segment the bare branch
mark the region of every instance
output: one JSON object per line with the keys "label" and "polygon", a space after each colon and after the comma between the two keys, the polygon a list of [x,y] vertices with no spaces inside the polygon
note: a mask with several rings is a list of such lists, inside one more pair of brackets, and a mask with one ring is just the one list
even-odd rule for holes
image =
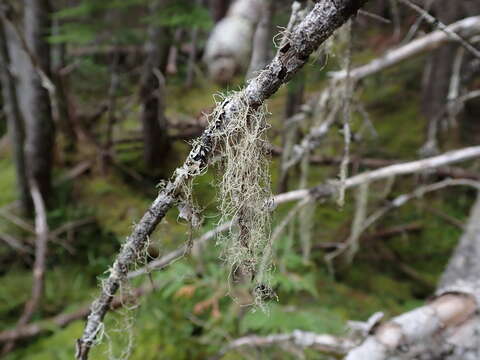
{"label": "bare branch", "polygon": [[[389,51],[382,56],[365,65],[356,68],[351,70],[350,76],[356,80],[362,79],[367,76],[378,72],[395,65],[402,61],[424,52],[433,50],[445,43],[451,40],[451,37],[441,30],[437,30],[398,48]],[[448,26],[449,32],[456,33],[466,38],[473,36],[480,33],[480,16],[476,16],[463,19]],[[347,75],[345,71],[330,72],[332,79],[340,80],[344,79]]]}

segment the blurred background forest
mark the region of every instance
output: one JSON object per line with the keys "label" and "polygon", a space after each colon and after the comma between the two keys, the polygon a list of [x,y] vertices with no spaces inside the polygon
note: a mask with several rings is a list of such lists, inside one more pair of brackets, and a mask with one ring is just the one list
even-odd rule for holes
{"label": "blurred background forest", "polygon": [[[480,125],[480,3],[475,0],[430,0],[411,2],[403,0],[371,0],[349,21],[320,46],[303,67],[267,101],[260,143],[268,165],[247,149],[237,159],[262,174],[253,174],[264,194],[295,194],[296,189],[315,189],[296,201],[280,200],[261,231],[268,238],[257,252],[271,255],[272,266],[265,284],[246,284],[236,280],[228,254],[230,232],[219,238],[219,225],[238,216],[224,209],[227,192],[222,183],[226,169],[221,149],[214,155],[219,161],[192,180],[191,187],[162,220],[117,293],[90,355],[92,359],[336,359],[348,352],[349,342],[329,348],[289,337],[269,342],[264,336],[302,331],[348,339],[347,321],[365,321],[381,310],[385,320],[423,305],[435,290],[463,233],[478,190]],[[90,303],[96,298],[120,247],[187,155],[210,121],[218,118],[215,107],[262,71],[316,2],[279,0],[1,0],[0,56],[2,97],[0,120],[0,349],[5,360],[73,359],[76,339],[81,338]],[[446,155],[448,160],[432,166],[423,163],[413,170],[383,175],[374,182],[344,187],[346,179],[400,163]],[[371,62],[394,49],[407,51],[385,67]],[[445,152],[469,147],[477,152],[454,164]],[[261,306],[246,305],[255,301],[252,286],[264,292]],[[341,184],[325,196],[317,184]],[[467,18],[471,21],[446,32],[443,27]],[[424,46],[408,53],[409,44],[427,38]],[[374,64],[374,69],[356,72],[364,64]],[[235,340],[246,336],[243,346]]]}

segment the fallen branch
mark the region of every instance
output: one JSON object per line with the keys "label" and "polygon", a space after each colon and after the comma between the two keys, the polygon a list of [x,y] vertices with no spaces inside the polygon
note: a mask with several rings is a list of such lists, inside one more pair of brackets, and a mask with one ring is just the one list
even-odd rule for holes
{"label": "fallen branch", "polygon": [[326,334],[318,334],[300,330],[296,330],[291,333],[276,334],[264,336],[260,336],[252,335],[239,338],[231,342],[220,352],[220,356],[224,355],[229,351],[245,346],[252,347],[263,347],[287,343],[291,343],[291,344],[301,348],[311,348],[322,352],[339,355],[347,353],[356,343],[349,339],[334,336]]}
{"label": "fallen branch", "polygon": [[[431,170],[431,173],[442,177],[447,177],[463,179],[480,180],[480,173],[459,167],[451,166],[443,166]],[[352,166],[357,167],[378,168],[398,164],[405,163],[406,161],[377,158],[366,158],[353,156],[350,160]],[[322,155],[317,156],[311,155],[309,159],[310,164],[317,165],[338,165],[342,162],[342,157],[320,156]],[[270,154],[273,156],[281,156],[283,149],[272,145],[269,149]]]}
{"label": "fallen branch", "polygon": [[90,349],[102,325],[103,319],[110,307],[114,295],[127,275],[129,267],[133,264],[145,246],[150,235],[170,208],[174,206],[185,183],[194,177],[203,173],[214,150],[216,134],[237,115],[238,110],[246,107],[251,111],[255,111],[305,64],[312,52],[322,43],[339,27],[349,19],[367,0],[355,1],[351,0],[337,1],[329,0],[316,3],[312,10],[290,36],[289,41],[282,47],[269,65],[255,78],[250,81],[245,89],[229,97],[219,105],[214,113],[215,117],[193,148],[187,158],[183,166],[176,170],[172,179],[168,182],[134,229],[124,244],[111,269],[108,277],[103,283],[101,294],[93,304],[82,337],[77,340],[76,358],[80,360],[86,360]]}
{"label": "fallen branch", "polygon": [[[435,157],[404,163],[391,165],[380,169],[367,172],[345,179],[346,188],[351,188],[364,183],[399,175],[403,175],[433,169],[455,162],[466,160],[476,157],[480,157],[480,146],[477,146],[449,152]],[[308,189],[291,191],[273,196],[273,202],[275,207],[283,203],[301,200],[312,197],[318,199],[323,199],[334,195],[336,190],[334,185],[330,184],[324,184]],[[382,214],[392,208],[399,206],[409,200],[429,191],[433,191],[446,186],[455,185],[478,186],[478,183],[467,179],[451,180],[447,179],[445,181],[429,185],[410,194],[400,196],[389,205],[382,210]],[[128,277],[130,278],[145,274],[155,269],[163,269],[167,257],[161,259],[152,261],[145,267],[129,273]],[[205,234],[194,243],[204,243],[230,227],[230,223],[225,223],[210,231]],[[185,245],[168,255],[175,259],[179,258],[185,254],[187,250],[187,246]]]}

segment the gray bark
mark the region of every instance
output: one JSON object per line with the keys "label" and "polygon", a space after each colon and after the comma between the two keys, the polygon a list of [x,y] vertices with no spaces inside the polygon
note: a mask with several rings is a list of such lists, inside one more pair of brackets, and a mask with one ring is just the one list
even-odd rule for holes
{"label": "gray bark", "polygon": [[82,336],[77,342],[76,359],[88,360],[88,354],[101,327],[104,317],[108,311],[114,295],[121,283],[126,277],[129,269],[147,242],[149,236],[168,211],[175,204],[186,181],[202,173],[206,168],[214,151],[216,134],[234,118],[237,110],[247,107],[251,112],[257,109],[307,62],[310,54],[322,43],[331,36],[333,32],[350,18],[355,15],[359,8],[365,4],[368,0],[325,0],[317,3],[313,9],[291,35],[288,41],[281,48],[275,57],[262,73],[250,81],[245,89],[227,98],[217,109],[216,116],[192,149],[183,166],[177,169],[171,180],[167,184],[135,227],[123,246],[114,263],[108,277],[103,283],[101,294],[93,304]]}
{"label": "gray bark", "polygon": [[22,211],[26,215],[31,213],[33,209],[31,200],[26,171],[24,149],[23,149],[25,137],[24,126],[17,99],[15,80],[11,72],[11,62],[9,52],[7,45],[7,37],[5,31],[6,25],[2,18],[0,22],[0,82],[1,80],[4,109],[7,119],[8,132],[11,137],[11,142],[13,149],[13,156],[16,170],[17,184]]}
{"label": "gray bark", "polygon": [[25,8],[24,20],[25,40],[31,55],[37,64],[33,64],[29,61],[25,62],[25,68],[17,70],[22,73],[25,82],[23,95],[25,99],[22,103],[22,111],[26,126],[26,132],[25,151],[28,174],[37,184],[43,199],[47,201],[51,188],[51,176],[53,163],[54,129],[50,98],[49,94],[42,83],[37,66],[50,78],[50,47],[46,39],[51,29],[50,19],[51,15],[51,9],[49,0],[24,0]]}
{"label": "gray bark", "polygon": [[[163,38],[162,28],[155,25],[151,25],[148,30],[148,39],[145,46],[147,56],[142,77],[140,94],[142,102],[142,111],[141,118],[143,130],[144,146],[144,159],[146,166],[150,169],[154,169],[160,167],[166,159],[169,148],[164,102],[165,90],[164,78],[160,69],[162,68],[162,62],[166,55],[162,53],[162,47],[158,40]],[[162,1],[156,1],[152,6],[152,11],[157,11],[162,5]]]}

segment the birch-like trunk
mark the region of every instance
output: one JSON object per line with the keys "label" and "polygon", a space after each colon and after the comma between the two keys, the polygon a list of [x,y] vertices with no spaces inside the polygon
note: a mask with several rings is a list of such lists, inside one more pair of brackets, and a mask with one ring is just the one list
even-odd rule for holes
{"label": "birch-like trunk", "polygon": [[205,48],[204,61],[207,67],[210,78],[219,83],[227,83],[238,73],[246,70],[249,64],[253,38],[257,24],[261,18],[263,5],[261,0],[236,0],[231,6],[226,16],[220,21],[216,25],[209,37]]}
{"label": "birch-like trunk", "polygon": [[5,116],[6,114],[8,131],[11,141],[16,172],[18,190],[22,211],[25,215],[29,214],[33,211],[25,165],[24,144],[25,136],[23,120],[20,111],[16,93],[15,80],[11,72],[11,61],[7,41],[14,39],[11,37],[7,37],[5,29],[8,25],[2,19],[0,22],[0,76]]}

